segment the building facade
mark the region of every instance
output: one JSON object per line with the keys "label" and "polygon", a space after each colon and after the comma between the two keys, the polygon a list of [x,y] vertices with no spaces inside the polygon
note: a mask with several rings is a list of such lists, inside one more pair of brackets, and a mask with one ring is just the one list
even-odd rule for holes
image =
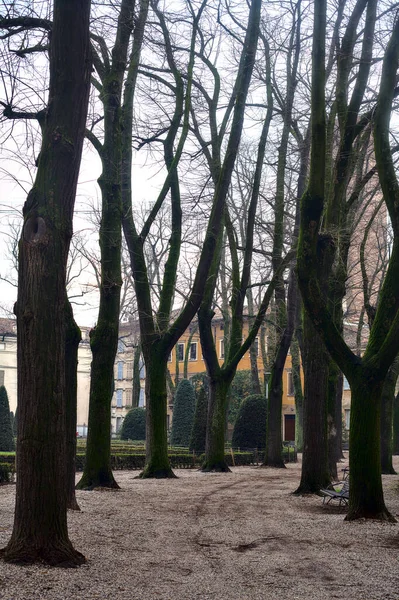
{"label": "building facade", "polygon": [[[114,369],[115,379],[114,391],[111,403],[111,426],[113,435],[118,434],[127,412],[132,408],[134,354],[137,347],[137,323],[120,323],[118,346]],[[0,319],[0,384],[5,386],[8,393],[11,411],[15,412],[17,405],[17,348],[16,321],[12,319]],[[183,378],[185,361],[187,365],[187,375],[189,379],[206,371],[200,343],[199,334],[193,327],[187,329],[170,354],[168,368],[173,381],[177,380],[175,373],[179,372],[179,379]],[[91,357],[90,342],[90,328],[81,326],[82,338],[78,351],[77,388],[77,434],[84,438],[87,434],[89,407]],[[283,381],[283,440],[293,440],[295,433],[295,407],[291,368],[291,356],[289,355],[286,362]],[[224,361],[224,334],[222,321],[214,320],[214,336],[220,364]],[[145,368],[141,358],[140,363],[140,393],[139,406],[144,406]],[[259,340],[255,339],[258,369],[261,381],[266,377],[259,347]],[[238,365],[238,370],[250,370],[250,359],[248,351]],[[173,416],[173,404],[168,402],[168,429],[171,424]],[[244,326],[244,337],[247,332],[247,326]]]}

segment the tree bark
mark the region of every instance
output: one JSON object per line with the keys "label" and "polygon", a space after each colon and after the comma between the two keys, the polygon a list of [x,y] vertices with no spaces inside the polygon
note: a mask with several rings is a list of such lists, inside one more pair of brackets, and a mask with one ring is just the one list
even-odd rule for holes
{"label": "tree bark", "polygon": [[132,395],[132,408],[136,408],[139,406],[140,394],[141,390],[140,379],[140,367],[141,349],[141,345],[139,342],[134,351],[133,370]]}
{"label": "tree bark", "polygon": [[392,463],[393,447],[393,410],[396,382],[398,378],[398,357],[389,370],[384,383],[381,398],[381,470],[383,474],[396,474]]}
{"label": "tree bark", "polygon": [[104,142],[101,149],[102,173],[98,180],[102,198],[102,209],[100,231],[101,271],[100,294],[100,304],[97,325],[91,332],[90,339],[92,354],[88,432],[84,472],[78,484],[79,489],[92,489],[96,487],[118,488],[111,469],[110,449],[111,439],[111,402],[114,386],[114,363],[117,350],[120,307],[121,278],[122,214],[121,177],[122,159],[122,117],[121,102],[123,81],[127,62],[129,45],[134,23],[134,0],[122,0],[119,14],[116,40],[112,52],[112,64],[104,75],[101,97],[104,108]]}
{"label": "tree bark", "polygon": [[[340,378],[340,371],[336,364],[330,358],[328,369],[327,405],[327,429],[328,451],[328,463],[331,480],[338,480],[337,463],[340,459],[342,454],[339,438],[339,421],[342,429],[342,409],[340,400],[343,394],[337,395],[342,389],[342,378]],[[341,390],[338,389],[341,382]]]}
{"label": "tree bark", "polygon": [[215,379],[211,378],[210,381],[207,421],[206,450],[206,459],[201,469],[206,472],[229,472],[230,470],[225,459],[225,438],[226,416],[228,401],[228,390],[231,382],[220,379]]}
{"label": "tree bark", "polygon": [[83,143],[91,72],[89,29],[90,2],[86,0],[55,0],[50,52],[50,79],[49,102],[42,124],[43,139],[35,182],[24,207],[24,224],[19,248],[18,297],[16,308],[18,353],[18,427],[16,504],[13,532],[8,545],[1,553],[4,560],[21,563],[43,562],[47,564],[67,567],[82,564],[86,559],[74,549],[68,537],[67,525],[66,460],[65,324],[65,292],[67,259],[72,230],[72,218]]}
{"label": "tree bark", "polygon": [[399,393],[394,397],[393,406],[393,454],[399,454]]}
{"label": "tree bark", "polygon": [[349,511],[345,520],[353,520],[361,518],[373,518],[391,521],[395,521],[386,508],[384,501],[381,476],[380,427],[381,399],[383,382],[374,382],[372,373],[368,378],[363,369],[359,369],[358,376],[351,380],[351,399],[350,452],[350,481],[354,480],[358,483],[350,489]]}
{"label": "tree bark", "polygon": [[326,391],[327,387],[329,358],[322,341],[305,312],[304,319],[304,357],[304,377],[305,381],[304,392],[304,421],[303,438],[304,442],[301,479],[299,487],[296,491],[297,494],[312,493],[319,493],[320,489],[328,486],[331,480],[329,473],[327,455],[327,404]]}
{"label": "tree bark", "polygon": [[167,395],[166,376],[167,364],[169,352],[162,352],[158,344],[154,341],[145,359],[146,371],[146,464],[139,478],[172,478],[176,477],[171,469],[168,456],[168,445],[166,416],[167,412]]}
{"label": "tree bark", "polygon": [[295,444],[298,452],[302,452],[303,448],[303,395],[301,377],[301,367],[298,341],[294,338],[291,344],[292,368],[293,383],[294,387],[295,399]]}
{"label": "tree bark", "polygon": [[71,303],[66,298],[65,315],[66,324],[65,357],[66,383],[66,393],[67,451],[67,508],[73,510],[81,510],[76,499],[75,488],[76,466],[76,436],[77,414],[77,380],[78,350],[81,339],[81,332],[74,319]]}

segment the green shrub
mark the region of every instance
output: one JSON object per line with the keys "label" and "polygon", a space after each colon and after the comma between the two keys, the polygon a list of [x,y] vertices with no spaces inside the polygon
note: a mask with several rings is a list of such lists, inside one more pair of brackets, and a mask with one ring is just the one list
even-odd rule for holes
{"label": "green shrub", "polygon": [[178,386],[176,392],[174,404],[172,426],[170,439],[171,445],[184,446],[189,447],[191,433],[193,425],[195,406],[195,396],[194,389],[190,382],[190,381],[183,379]]}
{"label": "green shrub", "polygon": [[242,403],[239,410],[233,432],[232,441],[233,448],[256,448],[260,449],[265,448],[266,440],[266,415],[267,409],[265,396],[260,395],[250,395]]}
{"label": "green shrub", "polygon": [[251,393],[252,387],[251,370],[241,370],[236,372],[229,390],[229,399],[228,422],[234,424],[237,418],[241,404]]}
{"label": "green shrub", "polygon": [[120,435],[121,440],[145,440],[146,434],[146,422],[145,409],[137,407],[130,410],[127,414],[123,422]]}
{"label": "green shrub", "polygon": [[0,451],[11,451],[15,449],[15,446],[12,428],[11,420],[8,397],[6,389],[4,386],[0,386]]}
{"label": "green shrub", "polygon": [[204,387],[201,387],[197,395],[197,398],[195,412],[189,447],[190,450],[198,454],[201,454],[205,452],[206,431],[207,423],[208,396]]}
{"label": "green shrub", "polygon": [[15,464],[14,463],[2,462],[0,464],[0,484],[5,483],[10,483],[14,481],[15,471]]}

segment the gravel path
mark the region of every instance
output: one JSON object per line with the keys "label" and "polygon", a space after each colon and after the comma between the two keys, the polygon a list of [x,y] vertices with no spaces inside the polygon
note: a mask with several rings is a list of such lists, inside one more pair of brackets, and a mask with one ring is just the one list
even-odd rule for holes
{"label": "gravel path", "polygon": [[[132,472],[116,472],[116,478],[123,489],[116,491],[77,492],[82,511],[69,513],[69,529],[72,542],[87,558],[87,564],[77,569],[67,570],[40,566],[20,567],[0,562],[0,598],[7,600],[67,600],[71,599],[132,600],[287,600],[327,600],[338,598],[349,600],[399,600],[398,546],[399,525],[366,521],[344,522],[345,509],[323,505],[319,497],[298,497],[291,495],[299,483],[300,465],[289,464],[286,470],[251,467],[237,467],[229,474],[208,474],[187,470],[176,471],[177,480],[137,480]],[[5,545],[11,535],[15,486],[1,486],[0,491],[0,547]],[[384,476],[385,499],[390,512],[399,516],[399,476]],[[399,472],[399,457],[394,458]]]}

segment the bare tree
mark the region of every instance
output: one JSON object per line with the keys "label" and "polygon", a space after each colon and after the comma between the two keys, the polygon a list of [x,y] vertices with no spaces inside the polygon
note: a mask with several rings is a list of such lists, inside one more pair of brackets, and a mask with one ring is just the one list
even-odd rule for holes
{"label": "bare tree", "polygon": [[[47,108],[36,114],[42,130],[42,145],[35,182],[24,207],[24,224],[20,244],[18,278],[18,300],[16,305],[18,346],[18,427],[16,511],[12,536],[7,547],[0,552],[5,560],[23,563],[43,562],[54,565],[75,566],[85,561],[83,555],[75,550],[69,540],[67,530],[66,457],[65,308],[66,267],[72,228],[72,219],[86,120],[91,69],[89,30],[90,1],[86,0],[55,0],[50,48],[50,84]],[[8,33],[35,28],[49,31],[49,21],[28,16],[5,16],[0,24]],[[5,109],[16,113],[11,105]]]}

